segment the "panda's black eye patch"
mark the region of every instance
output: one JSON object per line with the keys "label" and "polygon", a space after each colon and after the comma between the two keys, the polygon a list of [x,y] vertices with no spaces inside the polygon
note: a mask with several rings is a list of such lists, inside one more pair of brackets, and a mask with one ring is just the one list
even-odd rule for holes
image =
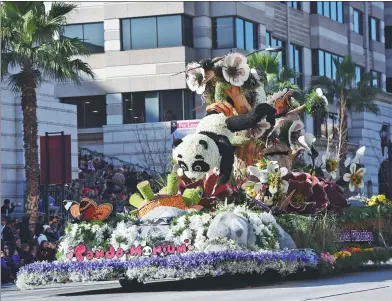
{"label": "panda's black eye patch", "polygon": [[199,143],[201,145],[207,150],[208,148],[208,143],[204,140],[200,140]]}
{"label": "panda's black eye patch", "polygon": [[204,159],[201,155],[197,155],[196,154],[195,159],[204,160]]}
{"label": "panda's black eye patch", "polygon": [[182,155],[179,154],[177,157],[179,158],[183,158]]}
{"label": "panda's black eye patch", "polygon": [[192,166],[192,170],[198,172],[208,172],[210,169],[210,165],[203,161],[195,161]]}
{"label": "panda's black eye patch", "polygon": [[182,161],[178,161],[178,165],[185,171],[188,171],[188,166]]}

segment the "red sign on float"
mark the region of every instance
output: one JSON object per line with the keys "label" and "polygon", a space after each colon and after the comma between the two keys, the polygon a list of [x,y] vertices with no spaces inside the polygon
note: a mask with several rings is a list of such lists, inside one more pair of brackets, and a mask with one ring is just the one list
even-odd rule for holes
{"label": "red sign on float", "polygon": [[[41,185],[64,184],[68,184],[72,182],[71,152],[71,135],[57,135],[55,136],[40,136],[40,181]],[[49,175],[46,173],[49,172]]]}

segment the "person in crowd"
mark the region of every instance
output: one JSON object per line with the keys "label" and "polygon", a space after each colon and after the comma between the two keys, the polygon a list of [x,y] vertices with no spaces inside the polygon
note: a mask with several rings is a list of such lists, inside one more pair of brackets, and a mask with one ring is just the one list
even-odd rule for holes
{"label": "person in crowd", "polygon": [[38,247],[35,244],[30,247],[31,262],[34,263],[32,262],[36,262],[38,261],[37,254]]}
{"label": "person in crowd", "polygon": [[14,203],[11,204],[11,201],[9,199],[5,199],[4,201],[4,205],[1,208],[1,214],[7,216],[9,216],[14,210],[16,206],[16,204]]}
{"label": "person in crowd", "polygon": [[48,200],[49,206],[49,210],[50,212],[54,212],[55,216],[56,215],[59,213],[60,209],[60,207],[58,206],[56,206],[56,201],[54,197],[52,197],[49,193]]}
{"label": "person in crowd", "polygon": [[17,253],[21,253],[22,251],[22,243],[20,238],[18,236],[15,240],[15,249],[19,252]]}
{"label": "person in crowd", "polygon": [[4,251],[1,251],[1,283],[8,283],[13,281],[11,274],[11,270],[7,263],[6,258],[5,260],[5,255]]}
{"label": "person in crowd", "polygon": [[14,242],[14,236],[11,229],[10,225],[12,224],[11,220],[5,216],[1,218],[2,229],[1,231],[2,239],[5,244]]}
{"label": "person in crowd", "polygon": [[12,254],[11,251],[10,247],[7,243],[4,247],[4,259],[9,270],[10,274],[13,279],[16,279],[17,266],[15,264],[14,259],[11,254]]}
{"label": "person in crowd", "polygon": [[56,242],[58,240],[55,233],[54,234],[52,227],[48,225],[44,225],[43,228],[43,236],[44,234],[47,238],[49,243],[50,242]]}
{"label": "person in crowd", "polygon": [[30,252],[30,246],[27,244],[23,244],[22,246],[22,250],[23,251],[19,252],[21,259],[21,261],[25,264],[29,264],[34,262],[32,254]]}
{"label": "person in crowd", "polygon": [[31,236],[29,228],[29,216],[23,216],[20,228],[19,236],[22,242],[23,243],[27,243],[31,240]]}
{"label": "person in crowd", "polygon": [[55,249],[57,247],[53,244],[48,242],[48,241],[45,235],[38,237],[38,241],[39,247],[37,251],[37,257],[38,261],[46,261],[51,262],[55,260]]}

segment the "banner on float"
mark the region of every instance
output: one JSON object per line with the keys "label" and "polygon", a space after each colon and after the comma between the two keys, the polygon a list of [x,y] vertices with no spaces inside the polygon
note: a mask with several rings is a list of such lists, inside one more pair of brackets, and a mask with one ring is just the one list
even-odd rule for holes
{"label": "banner on float", "polygon": [[195,133],[200,120],[182,120],[180,121],[172,121],[171,124],[171,128],[172,142],[176,139],[181,139],[185,137],[186,135]]}

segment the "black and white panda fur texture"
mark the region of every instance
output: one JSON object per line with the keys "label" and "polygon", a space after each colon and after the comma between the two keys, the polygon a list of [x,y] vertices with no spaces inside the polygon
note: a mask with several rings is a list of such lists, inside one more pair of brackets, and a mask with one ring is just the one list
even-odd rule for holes
{"label": "black and white panda fur texture", "polygon": [[218,167],[220,170],[218,184],[224,184],[228,182],[233,168],[235,147],[231,144],[235,132],[252,128],[264,118],[273,126],[275,123],[275,109],[267,103],[258,104],[249,114],[227,117],[221,113],[214,112],[210,113],[203,118],[198,125],[195,134],[190,134],[181,139],[174,140],[173,158],[182,169],[185,176],[192,180],[197,180],[202,178],[211,168]]}

